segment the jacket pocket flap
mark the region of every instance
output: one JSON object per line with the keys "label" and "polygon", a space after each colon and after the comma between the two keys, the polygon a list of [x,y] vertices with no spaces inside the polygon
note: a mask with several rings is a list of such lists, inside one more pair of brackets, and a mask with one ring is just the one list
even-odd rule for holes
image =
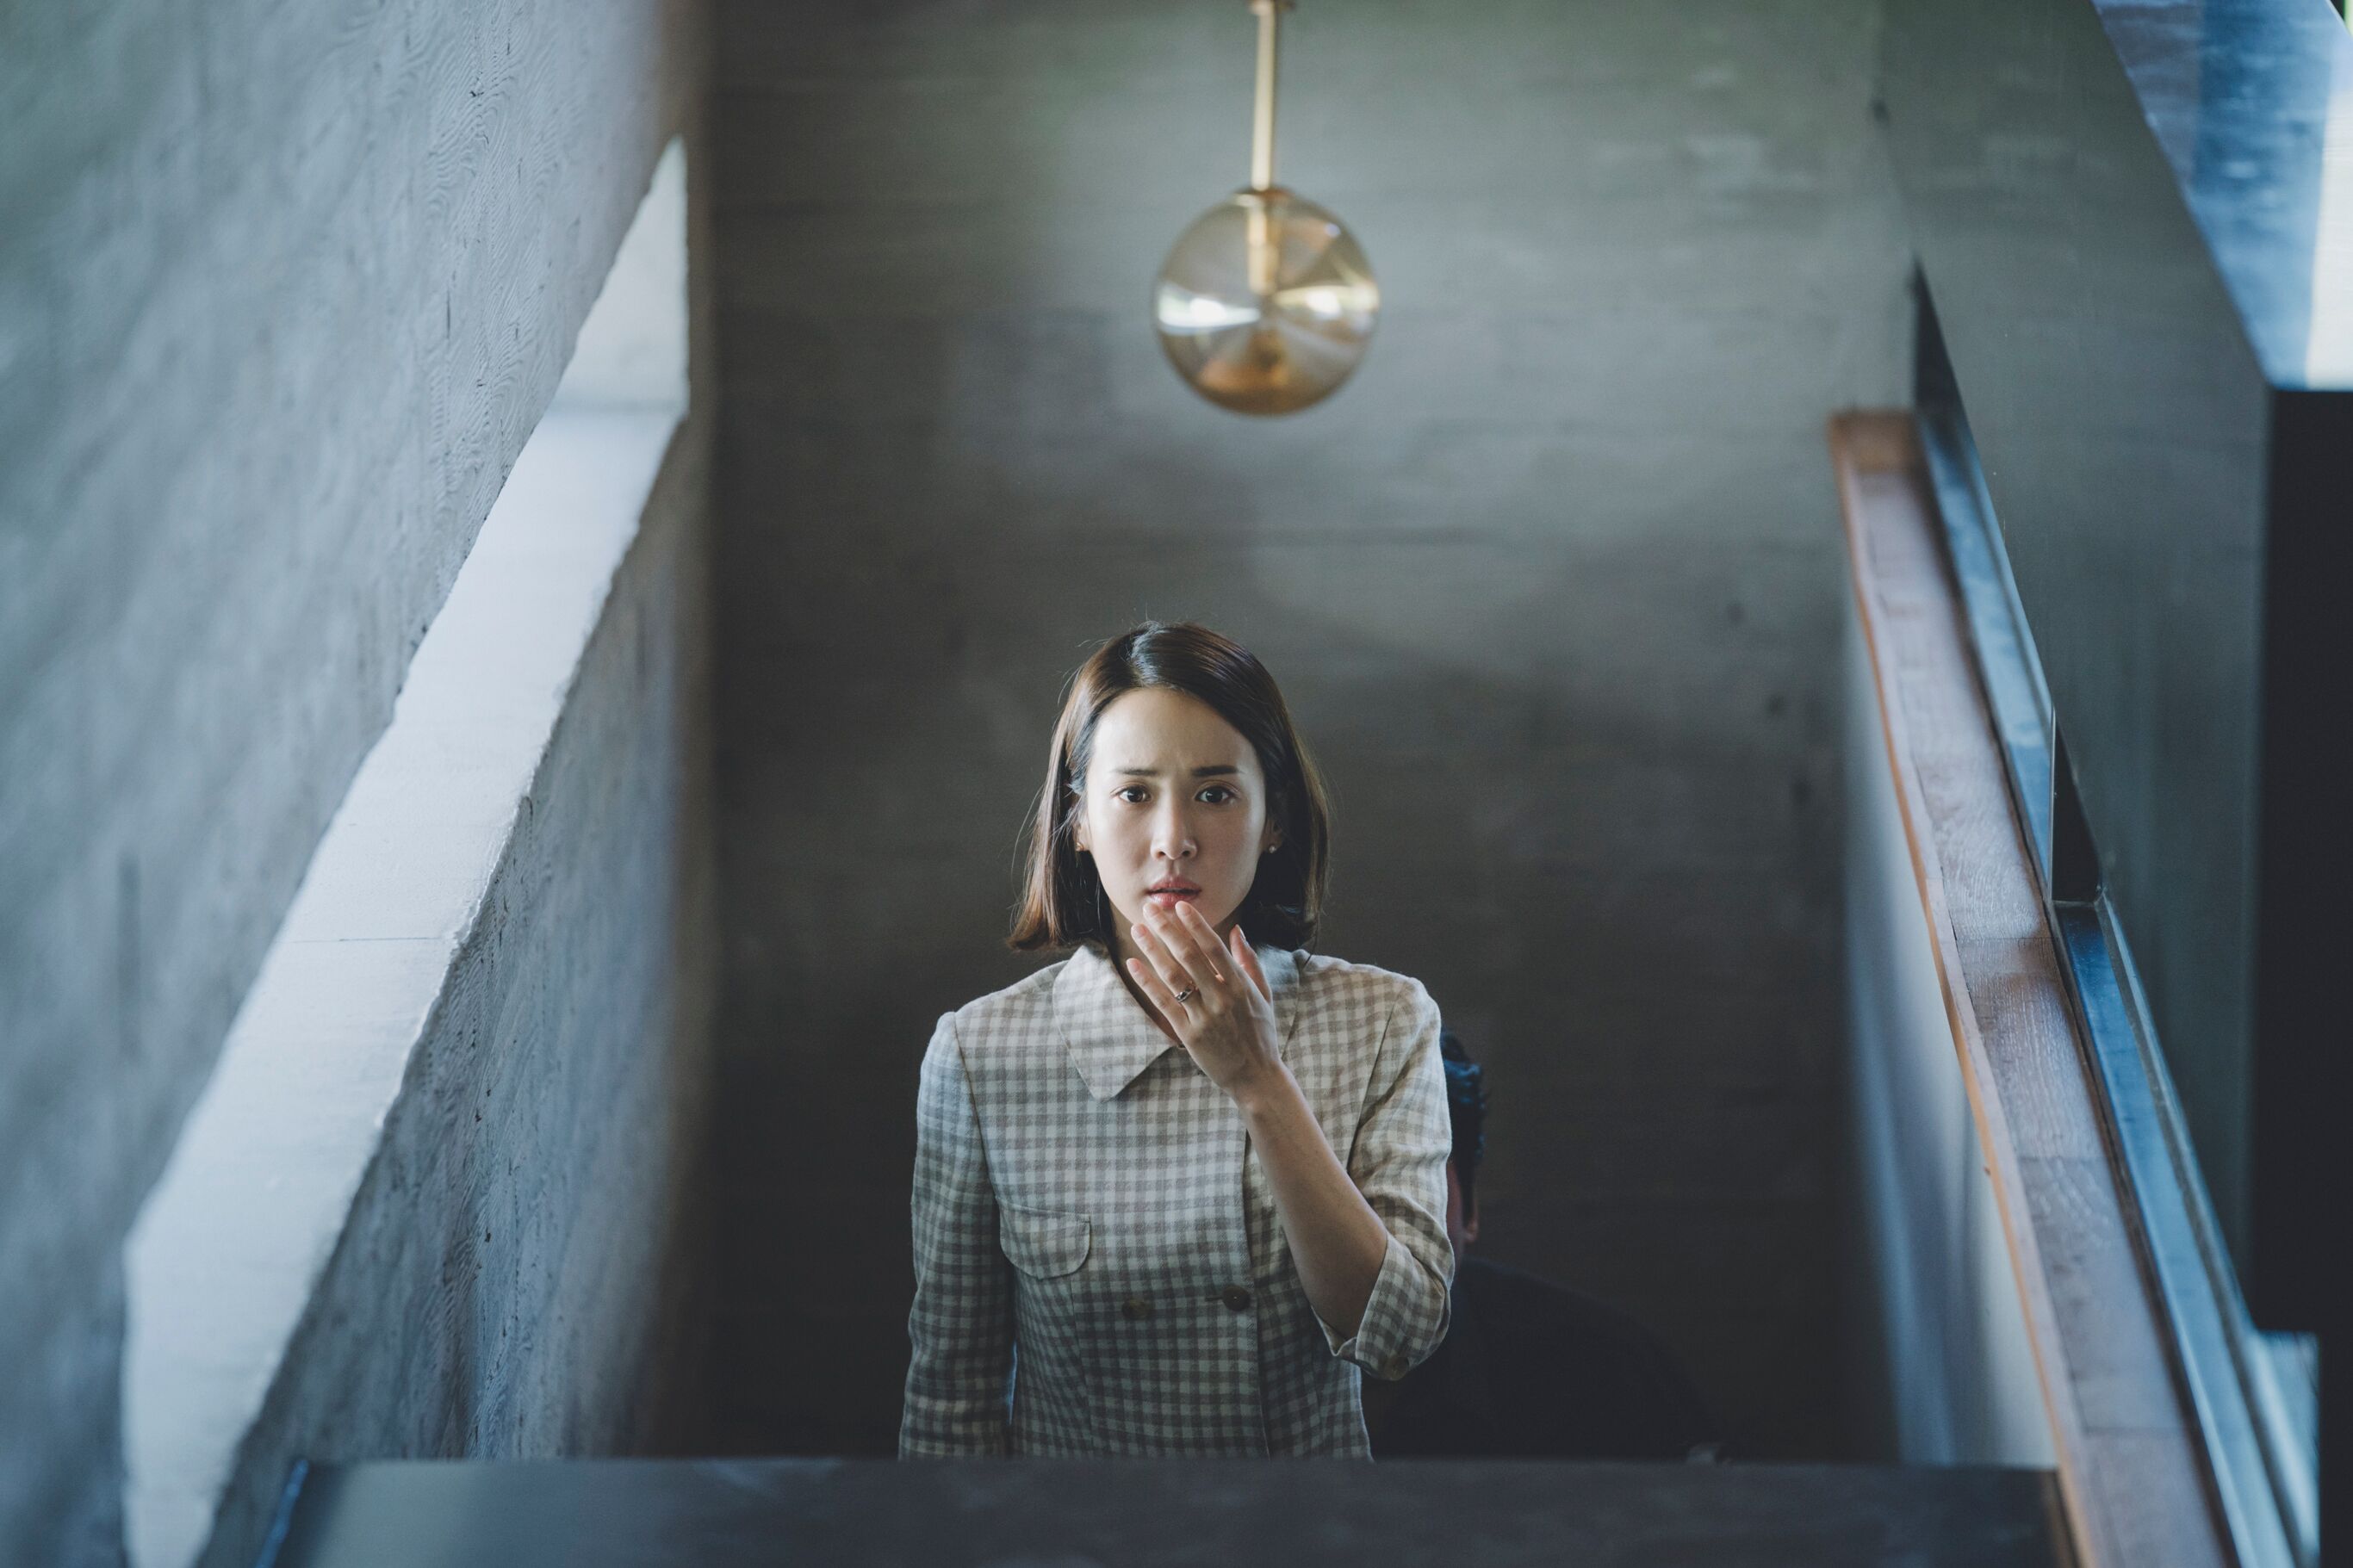
{"label": "jacket pocket flap", "polygon": [[1018,1268],[1036,1277],[1049,1278],[1068,1274],[1082,1266],[1091,1248],[1092,1223],[1086,1216],[1026,1209],[1000,1202],[1000,1242],[1007,1258]]}

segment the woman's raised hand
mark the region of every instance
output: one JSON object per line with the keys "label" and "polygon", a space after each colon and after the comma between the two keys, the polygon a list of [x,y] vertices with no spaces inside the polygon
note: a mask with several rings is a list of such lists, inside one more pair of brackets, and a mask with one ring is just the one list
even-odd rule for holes
{"label": "woman's raised hand", "polygon": [[1188,902],[1180,900],[1172,911],[1154,911],[1147,921],[1131,924],[1130,932],[1140,957],[1127,960],[1129,971],[1198,1066],[1229,1095],[1239,1095],[1282,1068],[1270,986],[1239,924],[1228,941],[1220,941],[1212,924]]}

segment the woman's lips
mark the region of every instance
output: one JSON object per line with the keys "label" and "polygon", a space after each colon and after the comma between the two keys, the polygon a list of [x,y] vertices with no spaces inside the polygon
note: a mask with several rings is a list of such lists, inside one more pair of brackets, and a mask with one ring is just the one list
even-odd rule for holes
{"label": "woman's lips", "polygon": [[1150,889],[1146,894],[1147,901],[1165,911],[1172,910],[1181,902],[1198,898],[1198,889]]}

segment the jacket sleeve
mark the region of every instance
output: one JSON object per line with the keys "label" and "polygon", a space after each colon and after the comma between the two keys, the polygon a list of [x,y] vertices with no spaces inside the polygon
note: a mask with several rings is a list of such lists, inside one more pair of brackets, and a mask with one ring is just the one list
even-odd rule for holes
{"label": "jacket sleeve", "polygon": [[952,1016],[942,1016],[922,1061],[917,1108],[917,1144],[911,1205],[915,1293],[909,1321],[912,1356],[905,1391],[899,1451],[902,1458],[1003,1456],[1007,1451],[1014,1335],[1011,1267],[999,1247],[994,1191]]}
{"label": "jacket sleeve", "polygon": [[1451,1152],[1451,1131],[1440,1047],[1440,1014],[1419,981],[1407,981],[1408,989],[1389,1012],[1377,1057],[1370,1100],[1346,1162],[1349,1173],[1389,1235],[1382,1264],[1356,1333],[1344,1339],[1317,1316],[1333,1352],[1384,1380],[1398,1380],[1436,1349],[1447,1331],[1454,1257],[1446,1228],[1446,1163]]}

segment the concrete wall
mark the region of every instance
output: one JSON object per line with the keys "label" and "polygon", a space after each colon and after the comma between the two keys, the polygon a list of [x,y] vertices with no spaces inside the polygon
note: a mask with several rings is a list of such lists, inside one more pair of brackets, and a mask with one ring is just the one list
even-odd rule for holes
{"label": "concrete wall", "polygon": [[[292,1461],[386,1458],[534,1458],[693,1449],[701,1444],[711,1244],[706,1137],[716,944],[708,691],[704,444],[692,427],[677,439],[578,667],[572,689],[470,932],[449,967],[334,1248],[239,1453],[203,1564],[237,1568],[253,1563]],[[280,1164],[285,1180],[315,1177],[298,1147]],[[354,1010],[372,975],[351,974]]]}
{"label": "concrete wall", "polygon": [[[331,811],[386,719],[409,657],[554,386],[659,150],[695,106],[702,33],[693,0],[461,5],[433,0],[286,7],[250,0],[203,8],[80,1],[11,9],[0,23],[0,98],[11,113],[0,168],[0,1562],[101,1563],[120,1557],[118,1395],[122,1236],[199,1087]],[[552,782],[585,843],[546,823],[516,864],[635,865],[647,900],[665,874],[631,857],[679,826],[600,807],[596,747],[630,749],[653,724],[672,757],[708,744],[694,701],[698,485],[691,463],[619,601],[625,609]],[[581,1005],[565,953],[596,918],[579,873],[516,886],[573,900],[509,910],[478,1002],[502,1028]],[[585,1403],[565,1440],[610,1433],[607,1392],[541,1387],[533,1398]],[[673,927],[634,933],[664,948],[693,931],[691,876],[662,911]],[[688,970],[669,985],[668,1045],[689,1034],[697,982]],[[414,1180],[466,1184],[485,1144],[408,1170]]]}
{"label": "concrete wall", "polygon": [[1837,405],[1902,397],[1904,245],[1868,113],[1875,21],[1870,0],[1693,7],[1547,0],[1467,8],[1384,0],[1303,8],[1288,26],[1280,173],[1356,229],[1385,288],[1386,312],[1360,377],[1327,405],[1284,422],[1247,422],[1196,401],[1165,366],[1145,316],[1150,282],[1176,233],[1245,177],[1253,24],[1243,5],[1017,0],[776,6],[720,0],[718,125],[723,368],[719,564],[723,1050],[730,1444],[754,1448],[887,1452],[899,1414],[915,1064],[934,1016],[1029,966],[1002,950],[1016,833],[1041,773],[1058,682],[1093,641],[1144,616],[1203,617],[1256,647],[1282,680],[1337,795],[1336,870],[1326,950],[1420,975],[1493,1072],[1486,1251],[1618,1300],[1664,1331],[1754,1454],[1839,1452],[1833,1184],[1839,1026],[1839,531],[1820,422]]}
{"label": "concrete wall", "polygon": [[1877,692],[1858,620],[1850,611],[1845,644],[1847,1017],[1850,1052],[1848,1127],[1852,1160],[1846,1391],[1858,1457],[1886,1462],[2052,1467],[2055,1456],[2021,1298],[1936,968],[1932,938],[1898,803]]}

